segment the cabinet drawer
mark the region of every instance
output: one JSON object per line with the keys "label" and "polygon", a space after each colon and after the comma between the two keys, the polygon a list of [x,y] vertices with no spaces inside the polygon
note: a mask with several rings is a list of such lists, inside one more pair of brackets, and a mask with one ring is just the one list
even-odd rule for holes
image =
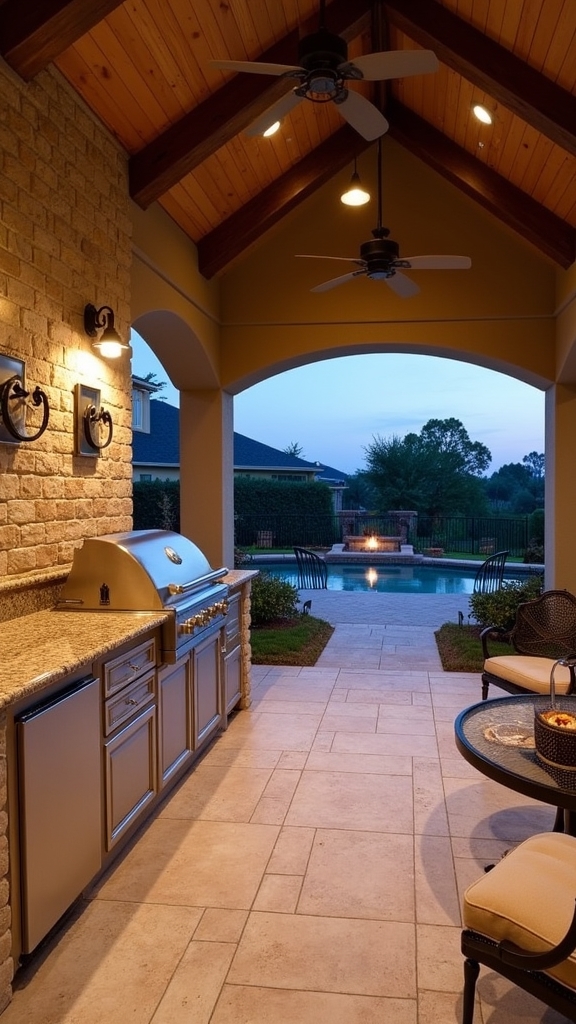
{"label": "cabinet drawer", "polygon": [[112,731],[129,718],[155,696],[155,671],[151,670],[124,688],[118,693],[107,701],[104,706],[104,727],[105,735],[109,735]]}
{"label": "cabinet drawer", "polygon": [[104,696],[109,697],[131,681],[137,678],[148,669],[156,667],[156,646],[155,641],[153,637],[116,658],[104,663]]}

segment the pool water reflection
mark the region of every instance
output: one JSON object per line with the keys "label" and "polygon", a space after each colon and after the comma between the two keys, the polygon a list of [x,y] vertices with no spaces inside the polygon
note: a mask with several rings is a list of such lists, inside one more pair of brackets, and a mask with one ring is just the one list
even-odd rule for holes
{"label": "pool water reflection", "polygon": [[[371,590],[382,593],[465,594],[472,594],[476,569],[470,568],[427,566],[350,564],[346,565],[330,563],[328,567],[328,589],[334,591],[359,591],[366,592]],[[295,564],[283,564],[258,562],[254,567],[270,573],[297,586],[298,578]],[[516,576],[512,574],[507,575],[507,579],[523,578],[520,573]]]}

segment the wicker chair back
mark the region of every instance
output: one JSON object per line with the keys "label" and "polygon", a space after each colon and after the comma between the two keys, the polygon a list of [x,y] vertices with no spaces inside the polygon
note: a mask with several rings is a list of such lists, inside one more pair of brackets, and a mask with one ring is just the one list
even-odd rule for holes
{"label": "wicker chair back", "polygon": [[550,590],[544,592],[539,598],[519,605],[516,614],[516,621],[510,636],[513,647],[518,653],[530,656],[539,656],[555,659],[576,653],[576,597],[566,590]]}

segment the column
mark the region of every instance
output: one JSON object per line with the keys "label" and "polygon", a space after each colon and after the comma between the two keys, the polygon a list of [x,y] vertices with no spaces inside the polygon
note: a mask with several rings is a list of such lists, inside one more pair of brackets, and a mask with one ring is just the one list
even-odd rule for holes
{"label": "column", "polygon": [[546,463],[545,500],[545,577],[546,589],[567,589],[576,595],[576,385],[556,384],[546,392],[545,441]]}
{"label": "column", "polygon": [[218,389],[197,391],[182,391],[180,398],[180,466],[181,494],[180,498],[181,532],[199,546],[215,569],[225,564],[229,569],[234,567],[233,446],[233,399],[231,395]]}

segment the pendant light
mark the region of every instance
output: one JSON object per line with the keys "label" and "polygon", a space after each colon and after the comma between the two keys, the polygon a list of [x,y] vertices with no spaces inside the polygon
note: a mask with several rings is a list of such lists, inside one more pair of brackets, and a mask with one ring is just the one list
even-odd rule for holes
{"label": "pendant light", "polygon": [[356,157],[354,160],[354,170],[351,179],[350,184],[347,189],[340,197],[343,204],[350,206],[360,206],[365,204],[370,201],[370,195],[362,186],[360,178],[357,169]]}

